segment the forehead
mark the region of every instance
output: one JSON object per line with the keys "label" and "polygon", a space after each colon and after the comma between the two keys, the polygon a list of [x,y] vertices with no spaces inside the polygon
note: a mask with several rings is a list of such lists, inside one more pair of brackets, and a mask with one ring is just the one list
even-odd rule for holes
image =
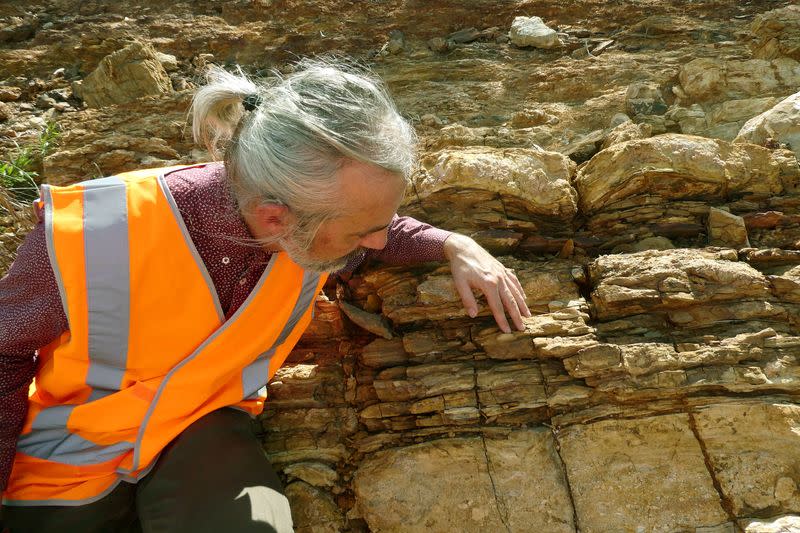
{"label": "forehead", "polygon": [[401,175],[373,165],[361,162],[349,161],[339,169],[338,174],[342,199],[347,205],[343,206],[349,211],[364,214],[365,210],[380,210],[385,206],[394,212],[402,200],[405,189],[405,181]]}

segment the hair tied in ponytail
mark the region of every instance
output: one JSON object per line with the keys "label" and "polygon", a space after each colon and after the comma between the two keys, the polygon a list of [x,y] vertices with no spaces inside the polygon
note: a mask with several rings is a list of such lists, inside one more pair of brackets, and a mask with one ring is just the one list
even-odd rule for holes
{"label": "hair tied in ponytail", "polygon": [[260,105],[261,101],[261,97],[256,93],[252,93],[244,98],[242,104],[245,110],[249,112],[254,110]]}

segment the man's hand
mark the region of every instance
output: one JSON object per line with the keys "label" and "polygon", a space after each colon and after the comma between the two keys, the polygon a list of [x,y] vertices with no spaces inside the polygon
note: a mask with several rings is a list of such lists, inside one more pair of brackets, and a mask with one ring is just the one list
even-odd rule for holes
{"label": "man's hand", "polygon": [[470,238],[459,234],[452,234],[444,241],[444,254],[449,261],[456,288],[469,315],[474,318],[477,313],[477,305],[472,289],[477,289],[483,293],[500,329],[507,333],[512,332],[505,313],[507,313],[517,330],[524,331],[522,317],[532,316],[525,301],[524,290],[513,271],[505,267],[487,251]]}

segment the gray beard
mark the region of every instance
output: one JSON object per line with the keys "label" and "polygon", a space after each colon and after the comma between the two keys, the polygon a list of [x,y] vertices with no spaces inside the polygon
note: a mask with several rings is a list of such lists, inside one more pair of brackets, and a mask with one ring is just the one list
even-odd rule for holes
{"label": "gray beard", "polygon": [[360,247],[342,257],[326,260],[321,260],[310,257],[307,246],[303,246],[292,237],[287,237],[278,241],[279,245],[296,264],[306,270],[321,273],[327,273],[340,271],[351,261],[359,257],[365,250]]}

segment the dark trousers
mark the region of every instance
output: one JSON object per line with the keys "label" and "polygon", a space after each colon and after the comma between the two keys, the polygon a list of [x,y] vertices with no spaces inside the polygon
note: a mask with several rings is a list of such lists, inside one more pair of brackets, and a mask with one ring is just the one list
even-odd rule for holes
{"label": "dark trousers", "polygon": [[210,413],[192,424],[164,450],[151,472],[136,484],[121,482],[111,493],[96,502],[81,506],[46,506],[30,507],[8,506],[3,508],[3,521],[12,533],[38,533],[56,531],[60,533],[151,533],[254,532],[289,533],[293,531],[290,510],[281,485],[253,432],[253,422],[247,413],[227,408]]}

